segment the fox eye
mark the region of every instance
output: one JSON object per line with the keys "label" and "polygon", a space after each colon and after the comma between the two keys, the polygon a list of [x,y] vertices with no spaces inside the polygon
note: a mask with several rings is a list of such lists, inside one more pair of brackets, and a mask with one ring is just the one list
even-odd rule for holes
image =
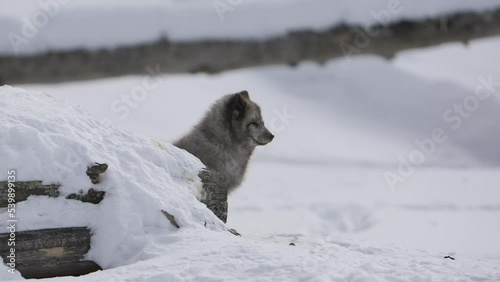
{"label": "fox eye", "polygon": [[252,126],[259,127],[258,123],[254,122],[252,122],[248,124],[248,126]]}

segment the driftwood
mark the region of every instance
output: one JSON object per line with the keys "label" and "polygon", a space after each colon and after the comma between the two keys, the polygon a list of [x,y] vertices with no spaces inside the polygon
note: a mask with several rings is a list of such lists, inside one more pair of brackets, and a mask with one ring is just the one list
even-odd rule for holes
{"label": "driftwood", "polygon": [[295,65],[306,60],[322,63],[332,58],[362,54],[375,54],[390,58],[399,51],[407,49],[431,46],[448,42],[466,42],[477,38],[500,35],[500,9],[479,13],[473,12],[464,12],[437,16],[433,18],[392,22],[386,25],[368,27],[343,24],[336,25],[323,31],[301,30],[293,31],[284,36],[268,38],[264,40],[206,40],[175,42],[164,38],[156,42],[112,49],[88,50],[51,51],[43,54],[20,56],[10,55],[0,56],[0,77],[7,83],[55,82],[73,80],[83,80],[132,74],[154,75],[161,73],[175,73],[196,72],[217,73],[226,70],[260,65],[283,64]]}
{"label": "driftwood", "polygon": [[[90,248],[91,238],[90,230],[85,227],[75,227],[73,228],[67,228],[49,229],[18,232],[15,233],[15,268],[21,273],[24,278],[44,278],[69,275],[76,276],[90,273],[101,269],[101,267],[92,261],[82,261],[83,258]],[[0,255],[6,264],[10,263],[11,249],[13,247],[8,246],[9,233],[0,234]]]}

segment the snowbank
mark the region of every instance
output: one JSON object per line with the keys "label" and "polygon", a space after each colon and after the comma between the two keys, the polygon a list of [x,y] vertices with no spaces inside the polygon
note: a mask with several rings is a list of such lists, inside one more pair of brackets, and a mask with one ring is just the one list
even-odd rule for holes
{"label": "snowbank", "polygon": [[[480,11],[500,7],[497,0],[456,1],[450,0],[433,1],[429,0],[412,1],[408,0],[344,0],[340,1],[322,0],[246,0],[238,1],[218,0],[204,1],[200,0],[182,1],[173,0],[163,1],[156,0],[140,1],[128,0],[124,1],[112,0],[101,1],[65,0],[17,1],[0,0],[0,7],[6,7],[0,11],[0,53],[29,53],[56,49],[108,47],[156,40],[165,35],[174,40],[190,40],[202,38],[216,38],[220,39],[233,38],[260,38],[283,34],[291,30],[306,29],[323,29],[342,22],[367,25],[377,22],[385,23],[401,19],[415,19],[460,11]],[[17,40],[14,49],[8,36],[11,32],[25,39]]]}
{"label": "snowbank", "polygon": [[[88,258],[96,262],[104,268],[114,267],[153,257],[156,250],[156,245],[175,229],[161,212],[162,208],[172,214],[183,228],[205,229],[204,225],[213,230],[225,230],[223,225],[200,201],[201,182],[197,175],[203,166],[199,160],[184,151],[161,141],[138,137],[124,131],[116,129],[92,118],[81,109],[69,103],[45,94],[29,93],[21,89],[5,86],[0,88],[0,180],[7,180],[7,170],[16,169],[17,181],[28,180],[43,180],[46,184],[61,183],[62,196],[95,187],[106,192],[105,199],[98,205],[67,200],[63,197],[53,198],[33,196],[17,205],[18,231],[49,228],[87,226],[92,229],[93,236]],[[96,161],[108,163],[110,169],[102,176],[101,184],[93,185],[85,173],[86,167]],[[7,211],[3,208],[0,212],[0,230],[6,230]]]}

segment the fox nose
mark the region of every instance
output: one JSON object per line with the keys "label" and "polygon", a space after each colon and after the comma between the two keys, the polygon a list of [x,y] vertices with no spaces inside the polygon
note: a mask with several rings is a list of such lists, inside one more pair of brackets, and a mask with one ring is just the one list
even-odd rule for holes
{"label": "fox nose", "polygon": [[272,141],[273,140],[275,136],[271,133],[270,136],[270,141]]}

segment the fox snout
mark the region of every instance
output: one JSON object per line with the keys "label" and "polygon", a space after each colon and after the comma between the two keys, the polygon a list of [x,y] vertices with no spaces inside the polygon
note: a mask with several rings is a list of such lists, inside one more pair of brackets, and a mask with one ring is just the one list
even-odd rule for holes
{"label": "fox snout", "polygon": [[269,143],[273,140],[275,136],[266,128],[264,134],[263,132],[261,140],[264,141],[259,145],[265,145]]}
{"label": "fox snout", "polygon": [[274,138],[275,136],[270,132],[268,132],[268,137],[270,143]]}

